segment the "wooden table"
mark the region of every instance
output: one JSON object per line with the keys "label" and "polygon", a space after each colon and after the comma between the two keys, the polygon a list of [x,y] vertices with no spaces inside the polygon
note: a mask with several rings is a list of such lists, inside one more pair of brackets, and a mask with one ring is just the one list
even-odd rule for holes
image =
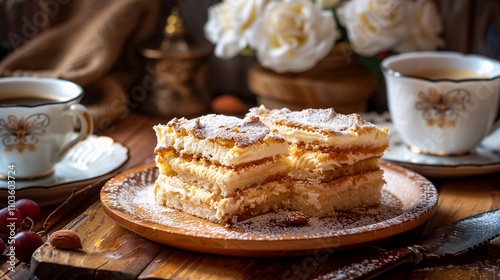
{"label": "wooden table", "polygon": [[[0,279],[37,279],[32,273],[36,273],[42,279],[218,279],[313,279],[326,274],[333,269],[374,254],[381,249],[371,246],[318,256],[282,258],[251,258],[219,256],[187,251],[165,246],[145,239],[117,225],[103,211],[98,198],[100,185],[96,185],[80,192],[67,204],[48,219],[48,223],[44,230],[49,233],[62,228],[77,229],[87,245],[82,251],[51,251],[52,257],[57,258],[59,263],[66,263],[66,266],[56,265],[16,263],[15,273],[7,272],[9,265],[5,256],[0,258]],[[413,230],[385,240],[377,245],[383,248],[402,246],[415,240],[420,236],[438,227],[472,215],[494,209],[500,208],[500,173],[467,178],[431,179],[439,192],[439,200],[437,212],[427,223]],[[403,265],[378,277],[380,279],[500,279],[500,237],[488,243],[459,256],[445,257],[437,260],[425,261],[417,266]],[[131,112],[123,119],[100,131],[130,148],[130,159],[125,169],[143,165],[153,162],[156,139],[152,126],[159,123],[165,123],[169,120],[151,118]],[[44,215],[48,216],[59,205],[43,208]],[[42,229],[43,221],[36,224],[35,231]]]}

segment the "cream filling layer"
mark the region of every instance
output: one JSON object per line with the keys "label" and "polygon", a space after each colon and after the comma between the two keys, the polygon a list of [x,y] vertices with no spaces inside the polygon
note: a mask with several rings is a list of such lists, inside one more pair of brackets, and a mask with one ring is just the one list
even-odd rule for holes
{"label": "cream filling layer", "polygon": [[242,213],[248,208],[254,208],[262,204],[267,202],[270,197],[279,195],[288,194],[290,191],[287,185],[276,181],[269,182],[258,186],[259,187],[250,188],[240,191],[237,195],[225,197],[211,192],[196,185],[185,182],[178,177],[174,176],[168,176],[160,174],[156,182],[157,186],[156,193],[156,198],[157,202],[163,205],[170,200],[169,195],[174,192],[181,201],[185,200],[205,208],[209,208],[215,210],[215,219],[221,219],[225,216],[230,216]]}
{"label": "cream filling layer", "polygon": [[278,156],[272,160],[263,162],[260,164],[252,164],[247,167],[239,169],[234,169],[219,165],[209,165],[201,164],[197,162],[178,157],[166,157],[165,163],[159,163],[165,165],[165,169],[169,168],[177,173],[178,175],[183,177],[190,181],[197,182],[202,185],[210,191],[223,196],[227,196],[242,188],[265,181],[272,176],[283,174],[288,171],[288,166],[287,159],[282,156]]}
{"label": "cream filling layer", "polygon": [[[159,137],[156,149],[158,150],[164,148],[173,147],[181,156],[185,154],[190,154],[203,157],[224,165],[230,166],[237,165],[275,156],[281,154],[288,155],[288,146],[286,142],[267,141],[263,143],[254,144],[247,147],[227,146],[222,145],[214,141],[206,139],[199,139],[192,135],[185,136],[172,133],[168,133],[164,131],[159,132],[157,131],[158,136],[163,135],[163,137]],[[155,129],[164,130],[160,126]]]}
{"label": "cream filling layer", "polygon": [[344,160],[340,160],[331,158],[326,154],[319,151],[304,151],[301,155],[297,156],[289,156],[290,163],[292,171],[295,170],[312,170],[325,171],[334,170],[343,166],[344,165],[351,165],[364,160],[371,158],[377,157],[381,157],[384,153],[362,153],[358,154],[350,153],[346,156],[348,157]]}
{"label": "cream filling layer", "polygon": [[365,145],[370,146],[385,146],[389,145],[389,139],[387,131],[377,128],[372,128],[366,131],[367,132],[358,133],[354,131],[349,131],[340,132],[340,134],[334,135],[325,135],[321,133],[304,130],[290,127],[283,125],[274,124],[264,120],[265,123],[270,127],[272,131],[277,131],[278,134],[290,142],[301,142],[310,144],[319,143],[330,146],[344,146],[348,147],[353,146],[361,146]]}
{"label": "cream filling layer", "polygon": [[337,194],[342,193],[358,185],[363,185],[369,182],[383,180],[383,170],[379,170],[375,171],[372,171],[361,174],[350,176],[346,176],[329,182],[321,183],[309,183],[306,181],[294,181],[292,191],[293,195],[298,195],[302,193],[308,193],[310,192],[328,196]]}

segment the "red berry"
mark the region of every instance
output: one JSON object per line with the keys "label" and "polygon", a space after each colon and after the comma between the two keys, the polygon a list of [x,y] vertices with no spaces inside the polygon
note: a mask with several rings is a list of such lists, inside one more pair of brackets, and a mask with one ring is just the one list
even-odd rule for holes
{"label": "red berry", "polygon": [[34,201],[30,199],[21,199],[17,201],[16,200],[15,207],[22,213],[23,217],[28,217],[32,219],[33,221],[37,221],[40,217],[40,208],[38,204]]}
{"label": "red berry", "polygon": [[18,231],[23,219],[21,212],[17,209],[12,207],[10,208],[6,207],[0,210],[0,238],[6,243],[9,236],[14,236]]}
{"label": "red berry", "polygon": [[21,261],[25,262],[29,262],[34,251],[44,243],[41,237],[37,233],[29,231],[22,231],[15,235],[13,241],[10,245],[15,247],[14,249],[15,253],[15,257]]}
{"label": "red berry", "polygon": [[0,255],[3,254],[6,248],[5,244],[1,238],[0,240]]}

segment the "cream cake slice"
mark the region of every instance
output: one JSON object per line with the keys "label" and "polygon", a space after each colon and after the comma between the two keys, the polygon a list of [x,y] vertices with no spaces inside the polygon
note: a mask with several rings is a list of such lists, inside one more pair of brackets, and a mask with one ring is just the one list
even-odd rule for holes
{"label": "cream cake slice", "polygon": [[263,106],[250,109],[248,116],[258,116],[274,132],[285,138],[289,145],[290,176],[292,180],[291,198],[289,209],[302,211],[312,216],[327,216],[339,211],[352,209],[357,207],[374,205],[380,203],[381,189],[384,184],[383,173],[379,166],[379,160],[383,153],[389,146],[389,140],[387,131],[361,119],[360,115],[354,114],[346,115],[338,114],[332,109],[307,109],[300,111],[292,111],[286,108],[270,110]]}
{"label": "cream cake slice", "polygon": [[156,161],[160,174],[155,184],[155,198],[158,203],[211,221],[226,225],[236,221],[280,208],[289,197],[290,193],[286,175],[290,167],[287,161],[288,145],[282,137],[274,133],[254,115],[244,119],[228,116],[211,114],[194,119],[175,118],[166,125],[158,125],[154,127],[157,135]]}

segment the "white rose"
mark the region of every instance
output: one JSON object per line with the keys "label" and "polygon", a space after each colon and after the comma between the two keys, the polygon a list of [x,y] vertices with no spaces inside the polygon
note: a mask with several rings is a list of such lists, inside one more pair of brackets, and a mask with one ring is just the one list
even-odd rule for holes
{"label": "white rose", "polygon": [[386,51],[391,49],[406,35],[405,16],[405,4],[409,1],[393,0],[353,0],[341,6],[338,10],[339,22],[346,27],[349,40],[355,52],[367,56],[372,56],[377,54],[382,51]]}
{"label": "white rose", "polygon": [[221,58],[232,58],[241,52],[244,48],[248,46],[248,42],[249,32],[253,25],[256,18],[260,16],[266,5],[271,0],[226,0],[209,8],[208,13],[208,19],[204,27],[205,37],[211,42],[216,44],[215,55]]}
{"label": "white rose", "polygon": [[406,23],[407,28],[406,37],[393,48],[397,52],[422,51],[429,50],[435,50],[436,48],[444,46],[444,41],[439,37],[443,29],[439,14],[434,2],[427,0],[416,0],[418,1],[408,3],[408,13]]}
{"label": "white rose", "polygon": [[257,58],[260,64],[275,71],[280,73],[289,71],[294,72],[301,72],[313,67],[317,62],[328,54],[332,48],[336,37],[336,25],[331,11],[323,11],[308,0],[285,0],[282,2],[272,2],[267,5],[263,15],[257,19],[251,35],[250,44],[257,52]]}

